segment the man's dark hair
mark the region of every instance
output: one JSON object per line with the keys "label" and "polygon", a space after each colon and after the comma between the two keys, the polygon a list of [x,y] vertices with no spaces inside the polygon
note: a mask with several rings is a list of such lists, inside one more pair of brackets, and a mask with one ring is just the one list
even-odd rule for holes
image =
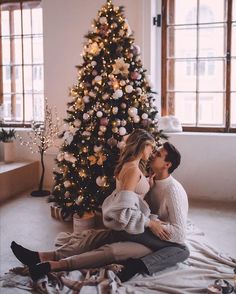
{"label": "man's dark hair", "polygon": [[167,156],[166,154],[165,160],[166,162],[170,162],[171,164],[170,169],[169,167],[168,171],[170,175],[179,165],[181,160],[181,156],[179,152],[171,143],[167,142],[166,141],[163,145],[163,147],[167,152]]}

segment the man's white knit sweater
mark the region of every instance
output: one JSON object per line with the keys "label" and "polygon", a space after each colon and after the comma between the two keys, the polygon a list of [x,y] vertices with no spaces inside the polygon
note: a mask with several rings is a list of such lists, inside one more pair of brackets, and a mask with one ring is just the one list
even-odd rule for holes
{"label": "man's white knit sweater", "polygon": [[168,223],[166,226],[170,233],[171,237],[168,241],[175,242],[180,244],[185,242],[186,232],[186,228],[188,209],[188,200],[187,195],[182,185],[170,175],[168,178],[161,180],[155,180],[154,185],[150,191],[147,196],[147,202],[149,203],[152,213],[157,214],[159,219]]}

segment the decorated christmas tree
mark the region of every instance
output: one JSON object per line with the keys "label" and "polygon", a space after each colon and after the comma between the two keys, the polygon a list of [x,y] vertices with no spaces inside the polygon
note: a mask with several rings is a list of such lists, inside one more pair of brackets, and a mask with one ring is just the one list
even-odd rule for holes
{"label": "decorated christmas tree", "polygon": [[108,0],[98,13],[97,19],[93,22],[91,31],[85,36],[87,40],[82,54],[83,62],[78,68],[77,84],[72,87],[70,92],[71,100],[68,104],[67,116],[65,120],[67,129],[62,134],[64,141],[56,160],[58,168],[55,173],[55,185],[53,191],[53,201],[62,208],[64,217],[75,212],[81,216],[86,212],[95,211],[104,200],[115,188],[114,169],[118,159],[120,151],[125,143],[125,136],[137,128],[142,128],[152,133],[158,140],[157,123],[156,116],[157,112],[152,91],[141,63],[140,54],[140,48],[134,44],[134,39],[128,23],[123,14],[123,7],[115,6]]}

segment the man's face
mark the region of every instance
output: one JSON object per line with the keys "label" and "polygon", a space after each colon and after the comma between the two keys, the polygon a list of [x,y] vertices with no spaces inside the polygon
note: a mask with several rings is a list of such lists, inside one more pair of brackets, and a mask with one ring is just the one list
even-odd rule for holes
{"label": "man's face", "polygon": [[167,151],[162,147],[159,148],[153,152],[153,155],[151,157],[150,166],[154,173],[156,172],[160,172],[164,170],[169,168],[170,164],[170,163],[165,161],[165,159],[167,155]]}

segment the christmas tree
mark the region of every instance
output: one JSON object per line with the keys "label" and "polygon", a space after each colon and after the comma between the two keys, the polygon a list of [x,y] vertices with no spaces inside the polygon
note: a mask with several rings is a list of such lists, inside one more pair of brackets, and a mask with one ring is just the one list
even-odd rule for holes
{"label": "christmas tree", "polygon": [[78,74],[77,83],[70,90],[71,100],[68,104],[67,116],[65,120],[67,128],[62,135],[64,141],[56,160],[58,169],[55,173],[55,185],[53,191],[53,201],[62,208],[64,217],[75,212],[81,216],[86,212],[95,211],[104,200],[115,188],[114,169],[119,157],[120,150],[124,145],[125,136],[137,128],[144,128],[158,138],[156,114],[157,110],[154,104],[153,94],[140,60],[140,48],[134,44],[134,39],[128,23],[123,14],[124,8],[115,6],[108,0],[98,13],[97,19],[93,21],[92,28],[86,36],[87,40],[82,54],[83,62],[78,68]]}

